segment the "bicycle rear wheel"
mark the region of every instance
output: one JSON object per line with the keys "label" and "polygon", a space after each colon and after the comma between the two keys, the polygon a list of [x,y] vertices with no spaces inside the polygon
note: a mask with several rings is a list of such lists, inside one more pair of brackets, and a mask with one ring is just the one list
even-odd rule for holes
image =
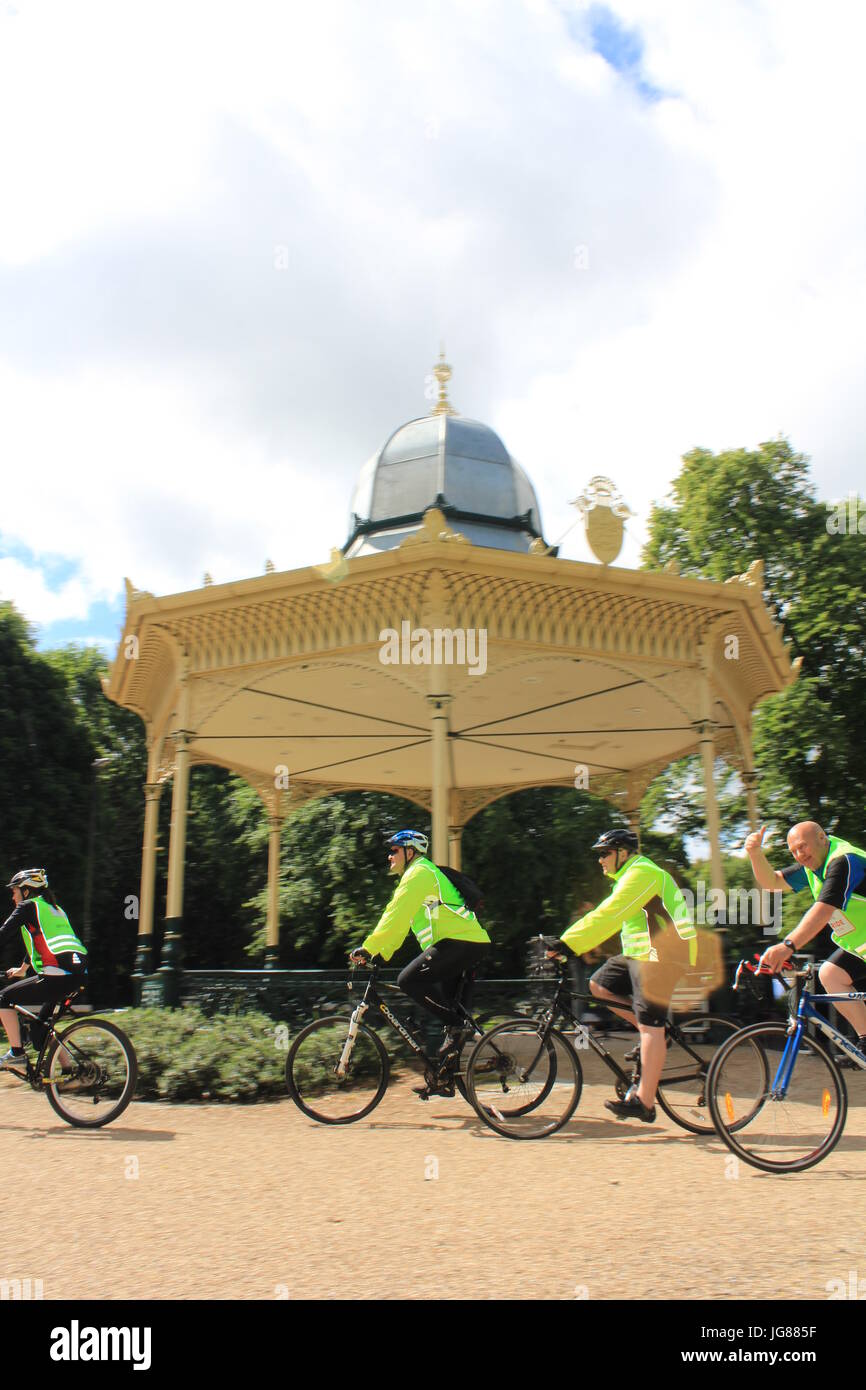
{"label": "bicycle rear wheel", "polygon": [[511,1020],[496,1027],[482,1037],[471,1054],[466,1073],[466,1086],[468,1098],[481,1119],[499,1134],[512,1139],[532,1139],[545,1137],[561,1128],[572,1115],[579,1101],[582,1087],[582,1070],[578,1057],[564,1036],[555,1029],[549,1029],[545,1037],[532,1020]]}
{"label": "bicycle rear wheel", "polygon": [[[659,1107],[678,1125],[694,1134],[713,1134],[715,1129],[706,1099],[706,1082],[712,1060],[719,1047],[741,1029],[731,1020],[700,1013],[676,1017],[656,1097]],[[762,1055],[756,1048],[755,1065],[760,1068]]]}
{"label": "bicycle rear wheel", "polygon": [[[800,1172],[821,1161],[833,1149],[843,1132],[847,1110],[847,1092],[841,1072],[821,1045],[804,1034],[784,1096],[778,1085],[782,1057],[790,1036],[786,1025],[779,1023],[759,1023],[743,1029],[720,1048],[710,1067],[706,1094],[717,1133],[737,1157],[767,1172]],[[755,1061],[759,1052],[763,1061]]]}
{"label": "bicycle rear wheel", "polygon": [[103,1019],[85,1019],[75,1022],[57,1034],[58,1042],[51,1044],[45,1060],[45,1087],[48,1100],[58,1115],[74,1127],[96,1128],[108,1124],[125,1110],[133,1096],[137,1079],[137,1058],[131,1042],[117,1026]]}
{"label": "bicycle rear wheel", "polygon": [[386,1049],[377,1034],[364,1023],[358,1022],[356,1035],[350,1045],[350,1016],[321,1018],[306,1026],[293,1041],[286,1060],[286,1082],[289,1095],[297,1106],[309,1117],[323,1124],[349,1124],[361,1119],[372,1111],[383,1098],[388,1085],[389,1065]]}

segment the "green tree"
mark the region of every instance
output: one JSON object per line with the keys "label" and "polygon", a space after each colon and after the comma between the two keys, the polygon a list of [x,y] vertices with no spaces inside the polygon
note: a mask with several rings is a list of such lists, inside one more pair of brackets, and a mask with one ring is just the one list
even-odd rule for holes
{"label": "green tree", "polygon": [[[863,615],[866,610],[866,537],[855,530],[834,530],[831,504],[819,502],[809,479],[808,460],[781,438],[752,451],[740,449],[716,454],[701,448],[686,454],[669,503],[654,507],[642,563],[650,569],[675,561],[681,573],[722,581],[745,569],[754,559],[764,560],[764,600],[802,662],[801,679],[782,693],[763,702],[754,719],[754,740],[763,814],[787,822],[811,817],[858,840],[865,832],[866,749],[861,735],[866,709],[866,645],[863,634]],[[677,793],[682,790],[682,771],[671,769],[654,795],[655,813],[677,817]],[[744,799],[733,785],[724,826],[729,840],[743,834]]]}

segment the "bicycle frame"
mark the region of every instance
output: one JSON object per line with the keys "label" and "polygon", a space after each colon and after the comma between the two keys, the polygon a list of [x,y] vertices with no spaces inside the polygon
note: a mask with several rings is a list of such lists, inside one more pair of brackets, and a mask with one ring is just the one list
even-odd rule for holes
{"label": "bicycle frame", "polygon": [[[770,1094],[773,1099],[785,1099],[800,1048],[806,1023],[814,1023],[823,1034],[844,1050],[861,1069],[866,1070],[866,1056],[819,1013],[812,1002],[816,998],[823,1004],[866,1001],[866,993],[851,992],[816,996],[804,986],[799,999],[797,1014],[791,1020],[788,1039],[772,1083]],[[812,971],[807,974],[807,983],[811,982]]]}
{"label": "bicycle frame", "polygon": [[[431,1058],[406,1026],[379,996],[377,988],[378,963],[370,967],[370,974],[362,999],[352,1012],[347,1038],[336,1071],[338,1076],[344,1075],[351,1055],[358,1026],[371,1007],[375,1008],[404,1040],[410,1048],[422,1061],[426,1069],[435,1071],[438,1067],[437,1059]],[[463,1009],[467,1022],[477,1033],[481,1031],[472,1015],[465,1010],[458,999],[454,1006]],[[382,981],[386,989],[399,993],[398,986]],[[348,990],[353,991],[354,983],[350,975]]]}
{"label": "bicycle frame", "polygon": [[[45,1034],[34,1065],[25,1055],[25,1069],[21,1070],[10,1066],[5,1069],[7,1074],[15,1076],[31,1085],[32,1089],[39,1089],[39,1083],[49,1084],[42,1072],[47,1050],[52,1042],[64,1046],[70,1055],[76,1050],[73,1043],[64,1044],[55,1031],[55,1026],[65,1014],[71,1013],[65,1002],[42,1024]],[[11,1005],[15,1012],[29,1022],[39,1022],[38,1014],[33,1013],[22,1005]]]}

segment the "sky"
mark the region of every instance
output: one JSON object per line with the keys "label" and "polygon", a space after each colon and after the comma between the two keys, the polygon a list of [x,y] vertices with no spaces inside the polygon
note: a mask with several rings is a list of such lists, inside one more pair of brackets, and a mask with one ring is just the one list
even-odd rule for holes
{"label": "sky", "polygon": [[810,457],[818,494],[831,500],[863,486],[866,292],[866,97],[860,69],[866,19],[859,7],[830,0],[819,9],[796,0],[627,0],[605,5],[549,0],[377,0],[376,4],[130,0],[0,0],[0,598],[13,600],[45,646],[92,640],[113,655],[125,613],[123,578],[159,595],[199,587],[206,570],[219,582],[322,562],[348,537],[350,497],[361,465],[402,422],[430,411],[433,364],[444,341],[456,409],[493,427],[536,485],[545,536],[568,559],[591,559],[572,501],[596,473],[611,476],[633,511],[619,564],[636,565],[652,501],[663,500],[688,448],[752,447],[781,433]]}

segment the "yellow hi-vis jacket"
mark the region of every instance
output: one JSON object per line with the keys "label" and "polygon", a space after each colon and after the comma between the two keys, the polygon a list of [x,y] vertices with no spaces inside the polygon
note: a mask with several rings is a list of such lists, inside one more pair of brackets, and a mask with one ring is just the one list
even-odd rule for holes
{"label": "yellow hi-vis jacket", "polygon": [[643,855],[634,855],[610,877],[616,885],[608,898],[566,930],[561,939],[578,956],[592,950],[617,932],[621,932],[622,953],[628,957],[647,960],[659,959],[651,941],[650,920],[671,920],[680,938],[689,942],[689,964],[694,965],[697,959],[697,934],[682,893],[669,873]]}
{"label": "yellow hi-vis jacket", "polygon": [[430,860],[422,857],[414,860],[401,876],[399,883],[377,926],[361,945],[372,955],[380,955],[387,961],[402,944],[411,928],[424,951],[441,939],[453,939],[490,943],[490,938],[473,913],[465,905],[458,891]]}

